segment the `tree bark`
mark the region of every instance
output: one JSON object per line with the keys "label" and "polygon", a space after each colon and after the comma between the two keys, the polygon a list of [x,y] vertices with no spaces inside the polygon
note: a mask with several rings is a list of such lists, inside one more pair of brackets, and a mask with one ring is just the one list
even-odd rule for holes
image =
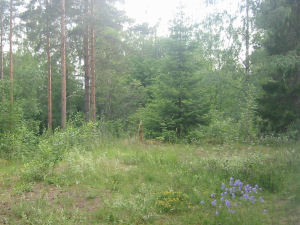
{"label": "tree bark", "polygon": [[250,37],[250,33],[249,28],[250,30],[249,23],[249,0],[246,0],[246,29],[245,40],[246,44],[245,67],[246,81],[246,85],[248,86],[250,71],[250,62],[249,55]]}
{"label": "tree bark", "polygon": [[85,80],[85,115],[87,123],[89,121],[90,107],[90,75],[89,56],[89,27],[88,14],[89,14],[88,0],[84,0],[84,60]]}
{"label": "tree bark", "polygon": [[65,17],[65,0],[61,0],[61,70],[62,74],[61,81],[61,128],[64,129],[65,129],[66,125],[66,44]]}
{"label": "tree bark", "polygon": [[249,106],[250,96],[249,90],[250,86],[249,84],[250,74],[250,58],[249,54],[250,42],[250,28],[249,19],[250,21],[249,15],[249,11],[250,9],[249,4],[249,0],[246,0],[246,10],[245,33],[245,43],[246,47],[245,58],[245,100],[247,105],[246,106],[246,128],[245,132],[247,133],[247,136],[249,136],[249,130],[251,125],[250,110]]}
{"label": "tree bark", "polygon": [[95,65],[95,37],[94,18],[94,0],[91,0],[91,84],[91,95],[92,113],[92,121],[95,122],[96,122],[96,84]]}
{"label": "tree bark", "polygon": [[0,17],[0,21],[1,25],[0,23],[1,28],[0,29],[1,29],[0,33],[1,31],[0,38],[0,64],[1,64],[0,67],[1,65],[0,71],[1,75],[0,76],[2,81],[4,78],[4,69],[3,62],[4,64],[3,55],[3,16],[1,13]]}
{"label": "tree bark", "polygon": [[12,41],[13,25],[12,27],[13,19],[13,0],[10,0],[10,28],[9,41],[10,45],[9,62],[9,68],[10,86],[10,97],[11,105],[13,105],[14,99],[13,94],[14,96],[14,86],[13,69],[13,60],[12,45],[13,45]]}
{"label": "tree bark", "polygon": [[138,129],[139,141],[141,143],[143,143],[143,134],[142,121],[140,121]]}
{"label": "tree bark", "polygon": [[47,21],[47,55],[48,73],[48,127],[49,133],[52,133],[52,73],[51,62],[51,58],[50,47],[51,49],[50,39],[49,20],[50,22],[49,13],[49,4],[48,0],[46,0],[46,11],[48,20]]}

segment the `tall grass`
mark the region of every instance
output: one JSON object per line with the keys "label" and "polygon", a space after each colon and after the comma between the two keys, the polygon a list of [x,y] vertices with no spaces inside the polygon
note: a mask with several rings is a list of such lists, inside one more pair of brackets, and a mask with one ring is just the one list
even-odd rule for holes
{"label": "tall grass", "polygon": [[[9,175],[17,174],[15,186],[14,190],[18,194],[29,191],[35,195],[38,186],[44,194],[37,195],[33,201],[18,200],[8,217],[11,223],[28,224],[177,224],[245,224],[251,225],[274,224],[274,218],[282,222],[273,208],[275,204],[280,204],[277,197],[295,190],[298,185],[292,186],[294,177],[299,174],[300,148],[295,144],[290,144],[286,146],[271,147],[255,145],[233,144],[214,145],[206,144],[199,145],[169,144],[139,144],[135,138],[115,139],[112,135],[108,135],[105,127],[93,124],[86,124],[78,128],[70,126],[64,131],[56,131],[52,136],[44,135],[40,139],[33,154],[24,158],[24,165],[13,172],[5,172]],[[223,202],[222,208],[218,208],[220,200],[222,183],[229,187],[229,181],[231,177],[241,180],[245,185],[258,186],[262,188],[257,197],[257,203],[236,199],[237,206],[232,205],[233,212],[229,212]],[[55,201],[49,199],[49,187],[52,191],[59,190],[60,195],[56,193]],[[264,203],[258,201],[259,197],[264,198]],[[219,203],[215,206],[211,203],[215,200]],[[0,178],[2,173],[0,169]]]}

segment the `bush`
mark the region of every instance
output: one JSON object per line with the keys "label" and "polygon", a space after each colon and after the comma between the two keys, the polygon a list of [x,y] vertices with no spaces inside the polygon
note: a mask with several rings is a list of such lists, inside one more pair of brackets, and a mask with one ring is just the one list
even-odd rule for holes
{"label": "bush", "polygon": [[35,152],[34,156],[29,162],[25,164],[24,170],[22,172],[22,176],[24,180],[31,181],[39,181],[47,179],[52,176],[52,170],[58,162],[64,159],[66,153],[70,151],[74,148],[80,148],[81,151],[88,151],[92,146],[95,142],[95,139],[100,137],[99,132],[97,134],[97,124],[89,123],[85,124],[80,127],[74,127],[71,122],[65,130],[56,130],[53,135],[45,134],[40,139],[40,141],[37,147],[38,151]]}
{"label": "bush", "polygon": [[27,129],[25,125],[20,127],[16,130],[14,132],[10,132],[0,133],[0,158],[24,160],[33,156],[37,148],[39,142],[39,138],[31,131]]}
{"label": "bush", "polygon": [[239,123],[230,118],[226,118],[220,113],[216,111],[211,111],[210,115],[211,119],[209,126],[200,126],[192,131],[191,131],[187,137],[188,142],[193,143],[198,143],[202,141],[209,142],[215,144],[221,144],[225,142],[228,142],[237,141],[241,139],[239,127],[240,127]]}
{"label": "bush", "polygon": [[13,106],[11,105],[10,101],[7,100],[7,96],[4,96],[0,102],[0,157],[8,159],[23,159],[29,157],[31,157],[37,146],[39,142],[39,139],[36,135],[36,129],[38,122],[31,122],[24,120],[23,113],[20,106],[19,102],[15,102]]}

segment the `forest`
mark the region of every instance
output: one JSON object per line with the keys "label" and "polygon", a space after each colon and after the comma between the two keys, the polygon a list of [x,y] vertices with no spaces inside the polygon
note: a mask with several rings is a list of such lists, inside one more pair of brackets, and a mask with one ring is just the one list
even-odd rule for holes
{"label": "forest", "polygon": [[[276,224],[297,225],[300,221],[300,12],[300,0],[237,0],[238,13],[226,10],[210,13],[201,21],[195,22],[186,11],[183,0],[169,24],[168,34],[159,34],[159,24],[138,23],[117,5],[127,3],[121,0],[0,0],[0,224],[164,224],[251,225]],[[207,8],[220,4],[220,0],[202,0],[198,3]]]}

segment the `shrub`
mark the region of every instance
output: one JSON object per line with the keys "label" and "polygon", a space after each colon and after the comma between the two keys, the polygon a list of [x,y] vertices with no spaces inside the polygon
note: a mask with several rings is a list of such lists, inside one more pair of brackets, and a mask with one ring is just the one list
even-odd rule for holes
{"label": "shrub", "polygon": [[240,127],[239,123],[230,118],[226,118],[220,113],[216,111],[212,110],[210,113],[211,121],[210,119],[210,124],[207,126],[200,126],[196,129],[190,132],[187,138],[188,142],[194,143],[198,143],[202,141],[209,142],[215,144],[221,144],[227,142],[237,141],[241,139],[241,137],[239,127]]}
{"label": "shrub", "polygon": [[31,131],[27,129],[25,125],[24,126],[20,126],[18,129],[13,132],[10,132],[0,133],[0,158],[15,159],[24,160],[33,156],[37,148],[39,142],[39,138]]}
{"label": "shrub", "polygon": [[34,156],[30,161],[26,163],[22,174],[23,179],[30,181],[39,181],[47,179],[51,182],[52,170],[57,163],[64,159],[66,153],[72,150],[74,147],[79,148],[83,151],[88,151],[92,146],[95,142],[95,139],[100,137],[97,132],[96,125],[97,124],[89,123],[79,127],[75,127],[69,124],[65,130],[56,130],[53,135],[50,136],[46,134],[40,138],[40,141],[37,147],[38,151],[35,152]]}

